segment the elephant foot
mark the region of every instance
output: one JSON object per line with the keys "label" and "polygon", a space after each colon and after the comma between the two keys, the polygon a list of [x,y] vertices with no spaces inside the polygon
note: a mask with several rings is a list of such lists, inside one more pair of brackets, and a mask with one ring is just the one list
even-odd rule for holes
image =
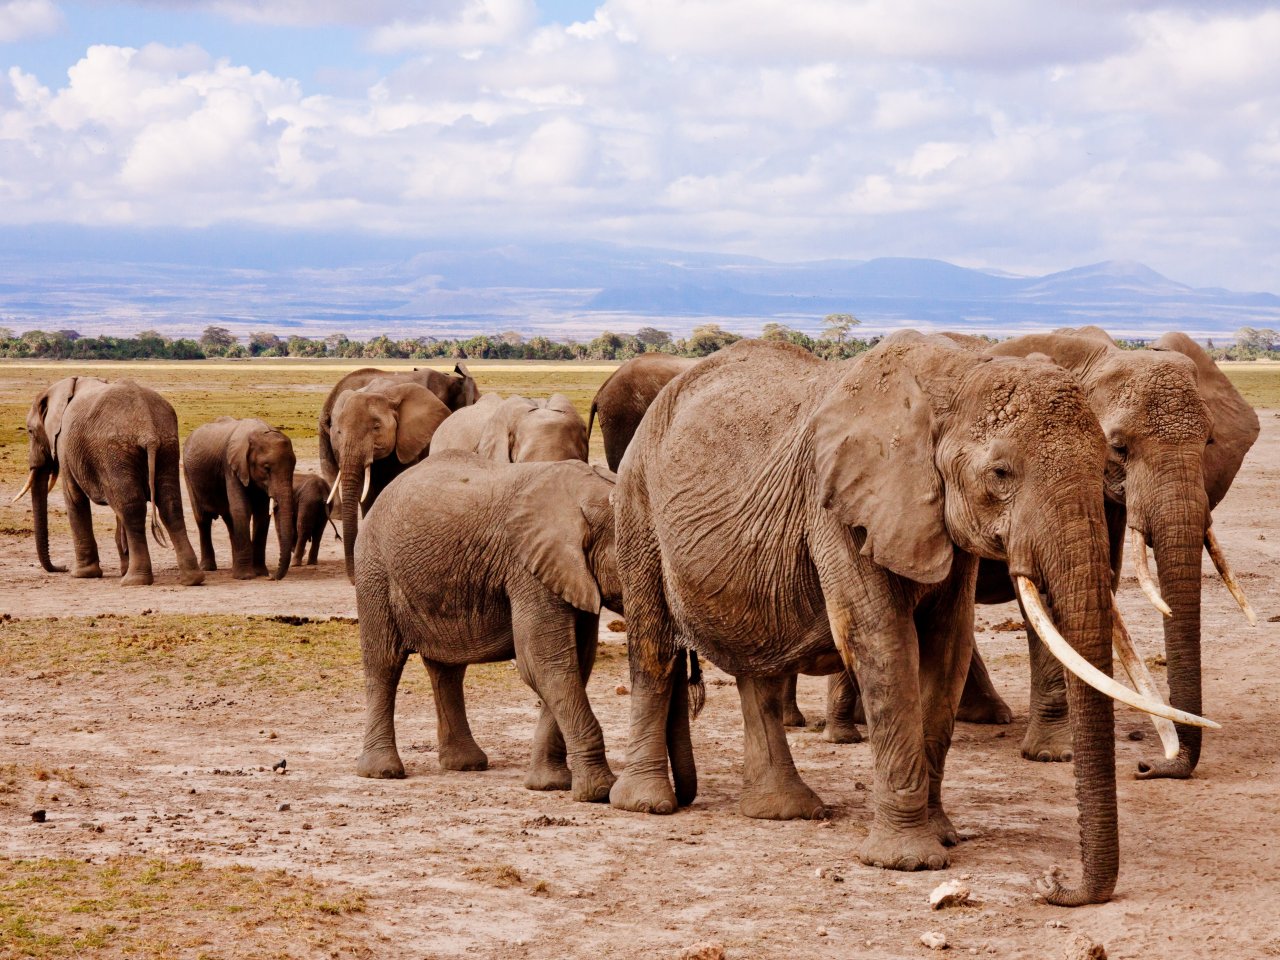
{"label": "elephant foot", "polygon": [[103,575],[100,564],[96,563],[75,566],[72,571],[72,576],[78,578],[101,578]]}
{"label": "elephant foot", "polygon": [[153,583],[153,574],[149,571],[132,572],[126,575],[121,582],[123,586],[147,586]]}
{"label": "elephant foot", "polygon": [[966,687],[966,694],[962,699],[957,712],[956,719],[963,722],[992,725],[1006,725],[1012,722],[1013,717],[1011,709],[998,695],[993,693],[989,696],[979,695],[969,695]]}
{"label": "elephant foot", "polygon": [[395,748],[366,750],[362,753],[357,763],[357,775],[368,778],[387,779],[402,779],[406,776],[403,764]]}
{"label": "elephant foot", "polygon": [[542,758],[531,763],[526,775],[524,785],[528,790],[547,791],[559,791],[570,790],[573,785],[572,776],[567,765],[562,762],[558,763]]}
{"label": "elephant foot", "polygon": [[794,702],[792,702],[784,706],[782,719],[784,726],[788,727],[803,728],[807,726],[807,720],[805,716]]}
{"label": "elephant foot", "polygon": [[462,771],[483,771],[488,769],[488,759],[486,753],[472,740],[470,743],[452,744],[441,744],[438,755],[440,767],[445,770]]}
{"label": "elephant foot", "polygon": [[929,824],[939,842],[945,847],[956,846],[960,841],[960,835],[942,808],[931,809],[929,816]]}
{"label": "elephant foot", "polygon": [[1026,759],[1038,762],[1070,762],[1073,758],[1073,749],[1072,734],[1069,719],[1064,719],[1057,721],[1038,721],[1033,718],[1026,731],[1021,747],[1021,754]]}
{"label": "elephant foot", "polygon": [[949,855],[935,834],[932,825],[908,831],[892,831],[878,825],[873,827],[871,833],[859,852],[858,857],[865,864],[886,869],[906,871],[945,869],[949,864]]}
{"label": "elephant foot", "polygon": [[651,814],[664,815],[673,813],[677,807],[675,792],[665,775],[661,777],[634,775],[625,770],[613,785],[609,794],[609,801],[612,806],[620,809]]}
{"label": "elephant foot", "polygon": [[740,803],[740,812],[745,816],[758,819],[783,820],[814,820],[825,819],[828,815],[828,810],[818,796],[796,775],[785,779],[769,777],[750,784],[744,784],[743,793]]}
{"label": "elephant foot", "polygon": [[207,572],[213,572],[217,570],[217,565],[215,560],[211,558],[207,559],[202,559],[200,562],[200,569]]}
{"label": "elephant foot", "polygon": [[271,572],[264,566],[260,567],[256,566],[253,569],[253,576],[256,577],[271,579]]}
{"label": "elephant foot", "polygon": [[572,776],[572,800],[579,802],[609,802],[611,789],[617,779],[607,765],[593,766],[580,770]]}
{"label": "elephant foot", "polygon": [[189,569],[180,571],[180,582],[185,586],[197,586],[203,584],[205,579],[203,571],[198,569]]}
{"label": "elephant foot", "polygon": [[852,723],[831,723],[829,720],[823,731],[824,738],[829,742],[843,744],[863,742],[864,738],[857,726]]}
{"label": "elephant foot", "polygon": [[232,575],[233,579],[240,580],[250,580],[256,578],[257,574],[252,569],[246,568],[233,568]]}
{"label": "elephant foot", "polygon": [[1181,753],[1171,761],[1163,758],[1151,761],[1139,760],[1134,778],[1140,780],[1165,779],[1190,779],[1194,771],[1194,767],[1186,756]]}

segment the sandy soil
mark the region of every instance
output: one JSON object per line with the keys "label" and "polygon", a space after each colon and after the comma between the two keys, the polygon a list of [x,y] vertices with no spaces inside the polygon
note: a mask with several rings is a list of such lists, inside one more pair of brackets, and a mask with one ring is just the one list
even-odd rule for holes
{"label": "sandy soil", "polygon": [[[1130,773],[1159,747],[1142,716],[1124,707],[1116,712],[1123,865],[1115,899],[1106,905],[1069,911],[1035,902],[1031,879],[1053,863],[1077,873],[1077,835],[1070,765],[1029,764],[1017,756],[1026,711],[1027,671],[1022,635],[989,628],[1016,615],[1015,608],[979,608],[980,644],[1017,717],[1011,727],[960,726],[948,764],[947,809],[966,837],[944,873],[895,874],[859,865],[853,854],[865,831],[871,771],[867,745],[834,746],[807,730],[790,736],[801,774],[834,809],[830,821],[781,823],[748,820],[736,812],[741,772],[741,720],[734,688],[725,676],[711,670],[707,707],[694,729],[702,790],[694,807],[668,818],[645,817],[521,788],[536,700],[517,682],[471,694],[471,722],[492,763],[487,773],[442,773],[434,762],[434,710],[422,695],[402,697],[397,730],[410,777],[402,782],[363,781],[352,774],[363,721],[358,695],[278,696],[267,690],[226,691],[188,675],[159,686],[130,666],[101,674],[50,658],[50,671],[0,671],[0,760],[74,768],[84,788],[26,785],[14,804],[0,806],[0,855],[98,857],[122,853],[274,867],[353,885],[369,893],[368,934],[379,955],[413,957],[673,957],[696,942],[719,941],[732,958],[910,957],[928,955],[920,934],[937,930],[959,954],[1062,958],[1077,933],[1104,944],[1111,958],[1279,956],[1280,774],[1273,745],[1280,681],[1275,574],[1280,558],[1280,415],[1267,411],[1261,437],[1214,525],[1264,622],[1250,630],[1210,568],[1205,569],[1205,709],[1225,730],[1209,735],[1196,779],[1136,782]],[[30,539],[6,535],[0,545],[0,609],[21,618],[157,611],[353,615],[354,592],[341,573],[339,544],[327,539],[320,567],[291,572],[284,582],[233,582],[221,571],[200,589],[175,586],[172,557],[157,549],[158,584],[127,591],[111,580],[76,581],[39,572]],[[607,648],[589,689],[616,769],[622,765],[627,727],[626,665],[617,634],[604,634]],[[1142,652],[1151,657],[1160,650],[1157,616],[1127,576],[1121,587],[1121,607]],[[925,902],[934,885],[964,876],[978,904],[934,913]],[[814,720],[822,715],[823,681],[804,678],[800,704]],[[49,823],[31,824],[28,809],[48,805]],[[521,882],[500,886],[507,864],[519,871]],[[104,559],[113,555],[106,525],[99,528]],[[71,553],[65,535],[53,545],[57,559]],[[269,772],[280,757],[288,758],[287,776]]]}

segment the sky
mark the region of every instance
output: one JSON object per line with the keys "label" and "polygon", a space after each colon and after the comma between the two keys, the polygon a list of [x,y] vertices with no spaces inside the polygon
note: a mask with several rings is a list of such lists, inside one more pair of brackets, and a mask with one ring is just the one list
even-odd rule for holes
{"label": "sky", "polygon": [[974,267],[1035,275],[1107,259],[1138,260],[1185,284],[1280,292],[1280,4],[1149,0],[603,0],[150,0],[133,3],[0,0],[0,229],[61,225],[138,231],[238,226],[352,237],[568,239],[747,254],[778,260],[900,256],[937,258]]}

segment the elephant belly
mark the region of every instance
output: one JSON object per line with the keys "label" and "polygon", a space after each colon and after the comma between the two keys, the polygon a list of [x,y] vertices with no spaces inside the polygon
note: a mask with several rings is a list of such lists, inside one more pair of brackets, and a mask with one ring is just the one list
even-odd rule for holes
{"label": "elephant belly", "polygon": [[396,620],[403,644],[428,659],[447,664],[471,664],[514,659],[514,646],[509,606],[501,604],[478,610],[469,607],[462,609],[446,601],[433,604],[425,603],[419,597],[415,603],[398,605]]}

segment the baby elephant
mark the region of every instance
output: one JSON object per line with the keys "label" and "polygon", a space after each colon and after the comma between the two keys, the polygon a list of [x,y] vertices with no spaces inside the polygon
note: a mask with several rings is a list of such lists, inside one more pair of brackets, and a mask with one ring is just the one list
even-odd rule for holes
{"label": "baby elephant", "polygon": [[356,544],[356,589],[366,690],[366,729],[357,771],[363,777],[403,778],[405,770],[396,747],[393,716],[397,684],[409,655],[420,653],[431,678],[438,718],[439,763],[446,770],[484,770],[488,759],[471,734],[465,711],[462,683],[467,665],[515,658],[521,677],[543,700],[525,786],[537,790],[572,789],[574,800],[605,802],[615,779],[606,761],[602,731],[587,701],[585,686],[595,660],[600,606],[622,612],[612,508],[613,473],[576,461],[506,464],[454,451],[413,466],[386,489],[371,509]]}
{"label": "baby elephant", "polygon": [[[332,487],[319,475],[299,471],[294,477],[294,492],[296,523],[295,543],[292,562],[296,566],[302,566],[305,552],[307,565],[316,565],[321,541],[327,524],[332,525],[331,506],[327,503]],[[341,539],[334,525],[335,536]]]}

